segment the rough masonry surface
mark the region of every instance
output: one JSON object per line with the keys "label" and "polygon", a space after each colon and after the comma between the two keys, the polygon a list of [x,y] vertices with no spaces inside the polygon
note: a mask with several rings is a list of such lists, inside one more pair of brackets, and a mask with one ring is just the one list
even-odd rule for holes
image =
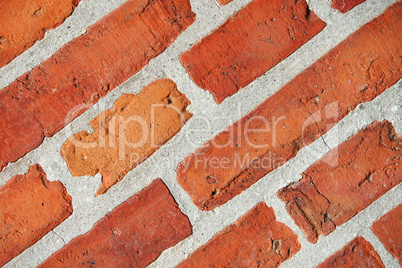
{"label": "rough masonry surface", "polygon": [[125,94],[117,100],[112,108],[102,113],[90,122],[94,132],[90,133],[83,131],[72,136],[61,148],[61,154],[66,161],[70,170],[74,176],[78,176],[102,174],[102,184],[96,195],[105,193],[108,189],[121,180],[131,170],[150,156],[161,146],[172,138],[192,116],[186,109],[190,103],[184,94],[178,91],[175,83],[169,79],[160,79],[147,86],[138,95]]}
{"label": "rough masonry surface", "polygon": [[189,194],[197,206],[203,210],[210,210],[221,205],[240,193],[265,175],[295,156],[300,149],[310,144],[325,133],[360,103],[372,100],[400,79],[402,74],[400,52],[402,48],[402,41],[398,34],[399,30],[402,26],[402,2],[398,2],[389,8],[381,15],[365,25],[304,71],[248,114],[209,141],[182,162],[177,169],[179,183]]}

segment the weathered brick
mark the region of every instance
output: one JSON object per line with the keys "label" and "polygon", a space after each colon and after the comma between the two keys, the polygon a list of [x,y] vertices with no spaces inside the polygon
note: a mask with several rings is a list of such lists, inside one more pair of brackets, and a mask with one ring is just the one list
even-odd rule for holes
{"label": "weathered brick", "polygon": [[13,162],[42,143],[44,136],[50,137],[60,130],[110,91],[136,73],[152,59],[164,51],[175,39],[182,32],[195,20],[195,14],[191,12],[189,0],[129,0],[96,24],[88,28],[87,33],[74,40],[62,48],[52,57],[19,78],[9,86],[0,91],[0,157],[0,170],[9,162]]}
{"label": "weathered brick", "polygon": [[[253,110],[253,111],[238,121],[204,145],[180,164],[177,170],[179,183],[190,195],[197,206],[203,210],[210,210],[224,203],[250,186],[268,173],[295,156],[300,149],[308,145],[321,136],[359,104],[373,99],[399,80],[402,73],[400,51],[402,51],[402,41],[398,33],[402,26],[402,2],[400,1],[390,7],[381,15],[362,27]],[[218,159],[218,165],[210,161]]]}
{"label": "weathered brick", "polygon": [[332,8],[336,9],[342,13],[344,14],[345,13],[352,9],[356,6],[366,1],[367,0],[333,0],[331,6]]}
{"label": "weathered brick", "polygon": [[213,93],[217,103],[221,103],[225,98],[234,94],[270,69],[291,54],[323,29],[326,24],[316,16],[314,12],[310,11],[305,0],[296,1],[292,0],[275,0],[271,1],[261,0],[254,0],[230,18],[222,25],[187,51],[181,55],[181,62],[197,85]]}
{"label": "weathered brick", "polygon": [[144,267],[152,262],[166,249],[175,245],[182,240],[192,234],[192,227],[187,217],[182,213],[162,180],[158,179],[153,182],[147,187],[116,208],[97,223],[89,232],[74,239],[38,267],[91,267],[95,265],[99,267]]}
{"label": "weathered brick", "polygon": [[277,221],[273,209],[266,206],[265,202],[260,203],[233,224],[227,227],[212,238],[209,242],[192,253],[189,258],[177,266],[177,268],[192,267],[277,267],[286,260],[291,258],[301,247],[297,239],[297,235],[288,227],[284,224]]}
{"label": "weathered brick", "polygon": [[385,121],[374,123],[325,155],[322,159],[311,166],[302,174],[302,178],[299,182],[291,184],[278,192],[278,197],[286,203],[286,209],[311,243],[316,243],[320,235],[327,235],[361,211],[393,187],[399,184],[402,180],[402,157],[400,152],[402,148],[402,138],[396,134],[392,124]]}
{"label": "weathered brick", "polygon": [[369,242],[367,242],[363,237],[359,236],[350,242],[344,247],[315,268],[331,268],[329,267],[338,268],[361,267],[377,267],[375,268],[385,267],[380,257]]}
{"label": "weathered brick", "polygon": [[42,39],[47,31],[56,27],[62,23],[67,17],[68,18],[81,0],[51,0],[47,1],[35,0],[31,1],[11,0],[0,2],[0,68],[6,65],[17,56],[30,47],[37,41]]}
{"label": "weathered brick", "polygon": [[35,165],[30,168],[28,173],[24,175],[17,175],[0,188],[0,266],[2,266],[32,245],[71,215],[73,210],[72,205],[72,199],[67,193],[65,188],[61,182],[50,182],[39,165]]}
{"label": "weathered brick", "polygon": [[394,257],[398,259],[401,266],[402,266],[402,204],[401,204],[386,214],[375,222],[374,223],[371,228],[376,236],[380,239],[384,246]]}
{"label": "weathered brick", "polygon": [[175,135],[192,115],[186,109],[190,103],[184,94],[178,91],[175,83],[169,79],[162,79],[152,83],[146,87],[138,95],[125,94],[117,100],[112,108],[102,113],[91,121],[94,132],[90,133],[83,131],[70,137],[61,150],[61,154],[66,161],[70,170],[74,176],[88,175],[93,176],[98,173],[102,173],[102,185],[96,195],[105,193],[108,189],[121,180],[131,170],[146,159]]}

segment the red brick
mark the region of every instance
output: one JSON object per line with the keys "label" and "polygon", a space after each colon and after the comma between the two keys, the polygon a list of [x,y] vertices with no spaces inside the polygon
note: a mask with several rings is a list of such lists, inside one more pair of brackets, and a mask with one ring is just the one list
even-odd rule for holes
{"label": "red brick", "polygon": [[297,239],[297,235],[288,227],[283,223],[276,221],[275,215],[272,207],[268,208],[264,202],[260,203],[233,224],[227,227],[222,231],[217,234],[206,244],[197,250],[186,260],[177,266],[177,268],[194,267],[277,267],[286,260],[291,258],[301,247]]}
{"label": "red brick", "polygon": [[52,0],[48,1],[36,0],[31,1],[11,0],[0,2],[0,68],[6,65],[17,56],[30,47],[37,41],[42,39],[47,31],[56,27],[62,23],[66,18],[70,16],[80,1],[81,0]]}
{"label": "red brick", "polygon": [[136,73],[152,59],[164,51],[175,39],[184,30],[194,21],[195,15],[191,11],[189,0],[157,0],[153,1],[143,0],[130,0],[88,29],[86,34],[74,40],[62,48],[52,57],[18,79],[0,92],[0,114],[5,115],[0,118],[0,165],[0,170],[9,162],[15,161],[31,150],[40,145],[44,137],[51,137],[110,91]]}
{"label": "red brick", "polygon": [[282,189],[278,193],[278,197],[286,202],[286,209],[311,243],[316,243],[320,235],[328,235],[337,227],[349,220],[393,187],[399,184],[402,180],[402,158],[400,152],[402,148],[402,137],[397,135],[391,123],[385,121],[374,123],[325,155],[322,159],[311,166],[303,173],[301,180]]}
{"label": "red brick", "polygon": [[246,86],[291,54],[323,29],[326,24],[316,16],[314,12],[310,11],[305,0],[296,1],[292,0],[254,0],[230,18],[222,25],[200,41],[189,50],[181,55],[181,62],[197,85],[213,93],[217,103],[221,103],[225,98],[234,94],[240,89]]}
{"label": "red brick", "polygon": [[384,246],[394,257],[398,259],[401,266],[402,266],[402,204],[401,204],[386,214],[375,222],[374,223],[371,228],[376,236],[380,239]]}
{"label": "red brick", "polygon": [[65,188],[61,182],[50,182],[39,165],[36,165],[31,167],[26,175],[17,175],[0,188],[0,266],[2,266],[28,248],[61,223],[72,214],[72,199],[67,193]]}
{"label": "red brick", "polygon": [[74,239],[38,267],[93,267],[94,264],[98,267],[144,267],[152,262],[166,249],[175,245],[192,234],[192,227],[187,217],[179,210],[178,206],[162,181],[158,179],[145,189],[138,193],[116,208],[97,223],[89,232]]}
{"label": "red brick", "polygon": [[366,1],[367,0],[333,0],[331,6],[332,8],[336,9],[342,13],[344,14],[358,5]]}
{"label": "red brick", "polygon": [[[190,195],[197,206],[203,210],[210,210],[224,203],[243,191],[268,173],[295,156],[299,150],[323,135],[336,123],[344,117],[359,104],[373,99],[399,80],[402,74],[400,52],[402,48],[402,39],[397,35],[402,26],[402,2],[400,1],[390,7],[380,16],[362,27],[269,98],[244,117],[208,142],[181,163],[177,170],[179,183]],[[212,165],[209,160],[216,158],[223,161],[221,166]]]}
{"label": "red brick", "polygon": [[227,4],[233,0],[216,0],[220,3],[219,4],[223,6]]}
{"label": "red brick", "polygon": [[190,103],[184,94],[178,91],[175,83],[169,79],[162,79],[152,83],[146,87],[137,95],[125,94],[117,100],[112,108],[102,113],[91,121],[94,132],[83,131],[71,136],[61,149],[61,154],[66,161],[70,170],[74,176],[94,175],[98,173],[102,173],[102,185],[96,195],[102,194],[119,181],[131,170],[144,161],[160,147],[172,138],[192,115],[186,109]]}
{"label": "red brick", "polygon": [[374,249],[370,243],[360,236],[358,236],[350,242],[344,247],[315,268],[331,268],[329,267],[338,268],[361,267],[385,267],[379,255]]}

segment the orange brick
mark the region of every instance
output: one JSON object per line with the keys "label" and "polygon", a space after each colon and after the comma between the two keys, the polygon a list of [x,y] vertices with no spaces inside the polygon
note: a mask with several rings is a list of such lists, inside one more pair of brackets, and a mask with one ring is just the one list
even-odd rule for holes
{"label": "orange brick", "polygon": [[188,219],[179,209],[169,191],[162,181],[158,179],[141,191],[116,208],[102,219],[87,233],[77,237],[43,263],[38,267],[93,267],[94,264],[98,267],[145,267],[152,262],[166,249],[173,246],[193,233],[192,228]]}
{"label": "orange brick", "polygon": [[396,134],[391,122],[376,122],[358,133],[338,147],[332,150],[321,159],[310,167],[302,174],[303,178],[298,182],[281,189],[277,196],[286,202],[286,209],[304,233],[310,242],[316,243],[320,235],[328,235],[338,226],[346,222],[381,196],[402,181],[402,158],[400,152],[402,148],[402,138]]}
{"label": "orange brick", "polygon": [[4,66],[24,51],[33,45],[37,41],[42,39],[47,31],[56,27],[62,23],[66,18],[70,16],[80,1],[81,0],[49,0],[45,1],[39,0],[8,0],[0,2],[0,68]]}
{"label": "orange brick", "polygon": [[39,165],[36,165],[31,167],[26,175],[17,175],[0,188],[0,266],[2,266],[28,248],[61,223],[72,214],[72,199],[67,193],[65,188],[61,182],[50,182]]}
{"label": "orange brick", "polygon": [[363,237],[358,236],[350,242],[344,247],[315,268],[338,268],[361,267],[370,267],[385,268],[385,267],[380,257],[369,242],[367,242]]}
{"label": "orange brick", "polygon": [[366,1],[367,0],[333,0],[331,6],[332,8],[336,9],[342,13],[344,14],[358,5]]}
{"label": "orange brick", "polygon": [[268,208],[264,202],[260,203],[233,224],[227,227],[222,231],[214,236],[209,242],[197,250],[186,260],[177,266],[177,268],[194,267],[277,267],[286,260],[291,258],[301,247],[297,239],[297,235],[288,227],[284,224],[277,221],[272,207]]}
{"label": "orange brick", "polygon": [[74,176],[78,176],[102,174],[102,185],[96,195],[102,194],[119,181],[131,170],[144,161],[177,133],[192,114],[185,110],[190,103],[184,94],[178,91],[175,83],[169,79],[162,79],[152,83],[146,87],[137,95],[125,94],[117,100],[112,108],[102,113],[91,121],[94,132],[83,131],[71,136],[61,149],[61,154],[66,161],[70,170]]}
{"label": "orange brick", "polygon": [[291,54],[323,29],[326,24],[316,16],[314,12],[310,11],[305,0],[296,1],[292,0],[254,0],[230,18],[222,25],[187,51],[181,55],[181,62],[197,85],[213,93],[217,103],[221,103],[225,98],[234,94],[270,69]]}
{"label": "orange brick", "polygon": [[[224,203],[240,193],[265,175],[295,156],[300,149],[310,144],[323,135],[360,103],[372,100],[398,81],[402,73],[402,61],[399,56],[402,49],[402,41],[398,33],[402,26],[402,2],[400,1],[390,7],[381,15],[365,25],[304,71],[248,114],[211,140],[183,161],[177,169],[179,183],[189,194],[197,206],[203,210],[210,210]],[[219,165],[214,165],[217,159]]]}
{"label": "orange brick", "polygon": [[89,28],[86,33],[63,47],[52,57],[19,78],[9,86],[0,91],[0,126],[0,160],[0,170],[10,162],[15,161],[41,144],[45,136],[50,137],[59,131],[66,125],[94,104],[103,96],[135,74],[152,59],[164,51],[195,19],[195,15],[191,10],[189,0],[129,0],[100,21]]}
{"label": "orange brick", "polygon": [[398,259],[401,266],[402,266],[402,204],[401,204],[383,216],[374,223],[371,228],[376,236],[380,239],[384,246],[394,257]]}

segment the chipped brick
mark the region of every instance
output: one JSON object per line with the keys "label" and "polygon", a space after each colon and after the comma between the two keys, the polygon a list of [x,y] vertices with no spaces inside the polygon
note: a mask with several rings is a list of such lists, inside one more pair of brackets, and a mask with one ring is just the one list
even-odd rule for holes
{"label": "chipped brick", "polygon": [[24,175],[17,175],[0,188],[0,266],[2,266],[28,248],[61,223],[72,214],[72,199],[67,193],[65,188],[60,181],[51,182],[47,180],[46,175],[39,165],[35,165],[30,168],[28,173]]}
{"label": "chipped brick", "polygon": [[[402,26],[402,2],[400,1],[391,6],[381,15],[365,25],[304,71],[248,114],[209,141],[182,162],[177,169],[179,183],[189,194],[198,207],[203,210],[210,210],[224,203],[240,193],[265,175],[295,156],[300,149],[310,144],[323,135],[360,103],[372,100],[398,81],[402,73],[402,64],[399,56],[402,49],[402,41],[398,33]],[[230,165],[210,165],[210,159],[224,159]],[[208,176],[216,182],[211,184],[207,181]]]}
{"label": "chipped brick", "polygon": [[265,202],[261,202],[234,223],[217,234],[206,244],[198,249],[186,260],[177,266],[177,268],[192,267],[277,267],[286,260],[291,258],[301,247],[297,239],[297,235],[288,227],[284,224],[277,221],[273,209],[266,206]]}
{"label": "chipped brick", "polygon": [[402,181],[402,159],[400,151],[402,150],[402,138],[396,134],[391,123],[385,121],[374,123],[331,151],[304,172],[301,180],[282,189],[278,193],[278,197],[286,203],[286,209],[310,242],[316,243],[320,235],[328,235],[337,227],[349,220],[389,190]]}
{"label": "chipped brick", "polygon": [[191,12],[189,0],[157,0],[153,1],[143,0],[129,0],[117,9],[97,23],[87,29],[87,33],[77,38],[63,47],[52,57],[19,78],[9,86],[0,91],[0,154],[0,170],[10,162],[15,161],[42,143],[44,137],[51,137],[75,118],[85,111],[110,91],[136,73],[152,59],[164,51],[195,19],[195,14]]}
{"label": "chipped brick", "polygon": [[181,55],[181,62],[197,85],[213,93],[217,103],[221,103],[225,98],[234,94],[273,67],[291,54],[323,29],[326,24],[316,16],[314,12],[310,11],[305,0],[296,1],[292,0],[275,0],[271,1],[261,0],[254,0],[209,35],[201,40],[188,51]]}
{"label": "chipped brick", "polygon": [[192,115],[186,109],[190,103],[183,93],[178,91],[175,83],[169,79],[163,79],[152,83],[146,87],[137,95],[125,94],[117,100],[112,108],[102,113],[91,121],[91,125],[94,130],[93,134],[85,131],[75,134],[64,144],[61,150],[61,154],[66,161],[70,170],[74,176],[78,176],[102,174],[102,185],[96,195],[102,194],[119,181],[131,170],[144,161],[160,147],[177,134],[183,125]]}
{"label": "chipped brick", "polygon": [[385,267],[380,257],[371,244],[364,239],[360,235],[350,242],[344,247],[315,268],[338,268],[361,267],[379,267],[385,268]]}
{"label": "chipped brick", "polygon": [[393,256],[399,260],[399,263],[402,267],[402,204],[401,204],[383,216],[374,223],[371,228],[376,236],[380,239],[384,246]]}
{"label": "chipped brick", "polygon": [[47,31],[56,27],[62,23],[66,18],[70,16],[80,1],[81,0],[51,0],[47,1],[37,0],[30,1],[12,0],[0,2],[0,68],[6,65],[17,56],[30,47],[37,41],[42,39]]}
{"label": "chipped brick", "polygon": [[116,208],[102,219],[87,233],[75,238],[38,267],[91,267],[95,265],[99,267],[144,267],[152,262],[166,249],[175,245],[192,234],[192,227],[187,217],[181,212],[169,191],[162,181],[158,178],[147,187]]}
{"label": "chipped brick", "polygon": [[332,8],[336,9],[342,13],[344,14],[345,13],[349,11],[358,5],[366,1],[367,0],[333,0],[331,6]]}

